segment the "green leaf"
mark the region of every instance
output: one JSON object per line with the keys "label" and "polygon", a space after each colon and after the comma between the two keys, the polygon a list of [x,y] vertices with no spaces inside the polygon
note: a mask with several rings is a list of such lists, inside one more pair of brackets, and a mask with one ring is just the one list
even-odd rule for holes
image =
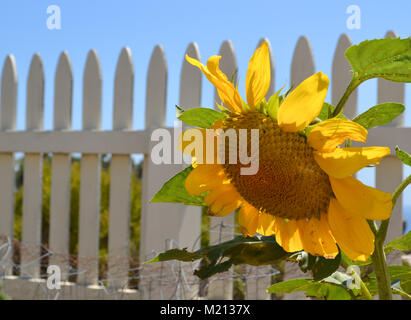
{"label": "green leaf", "polygon": [[160,254],[149,262],[155,262],[171,260],[189,261],[204,258],[198,270],[193,273],[203,280],[217,273],[227,271],[232,265],[247,264],[256,266],[261,265],[268,265],[275,264],[289,256],[289,253],[285,252],[275,241],[275,237],[239,237],[232,240],[215,245],[203,248],[195,252],[187,252],[186,249],[173,249]]}
{"label": "green leaf", "polygon": [[[274,237],[268,237],[261,236],[257,237],[238,237],[232,240],[219,244],[198,250],[196,253],[203,254],[206,259],[206,263],[202,264],[199,270],[194,273],[202,279],[209,277],[217,273],[225,271],[232,265],[245,264],[257,266],[262,265],[268,265],[275,264],[289,256],[289,253],[283,250],[282,247],[277,244]],[[222,262],[223,258],[229,259],[226,261]]]}
{"label": "green leaf", "polygon": [[312,271],[314,280],[318,281],[331,275],[332,274],[339,268],[341,260],[341,255],[340,253],[333,259],[327,259],[323,257],[316,257],[316,260],[313,266]]}
{"label": "green leaf", "polygon": [[284,88],[282,88],[279,90],[273,95],[269,98],[267,105],[267,112],[271,119],[276,120],[277,120],[278,115],[278,110],[280,103],[279,95],[281,91]]}
{"label": "green leaf", "polygon": [[299,291],[305,292],[306,296],[316,297],[319,298],[324,297],[328,300],[351,300],[351,295],[345,288],[339,284],[324,281],[318,282],[314,281],[311,279],[294,279],[274,284],[267,289],[267,292],[274,294],[281,294],[294,292]]}
{"label": "green leaf", "polygon": [[404,105],[396,103],[384,103],[375,106],[369,109],[365,112],[359,115],[352,120],[353,121],[363,126],[364,128],[369,129],[378,126],[384,125],[389,123],[403,112],[405,109]]}
{"label": "green leaf", "polygon": [[153,259],[143,263],[151,263],[164,261],[175,260],[189,262],[202,258],[202,255],[197,254],[192,252],[188,252],[186,247],[182,249],[172,249],[158,255]]}
{"label": "green leaf", "polygon": [[336,107],[328,103],[324,103],[319,115],[317,117],[323,121],[329,119]]}
{"label": "green leaf", "polygon": [[393,293],[396,294],[400,295],[406,298],[411,300],[411,295],[404,291],[402,287],[401,286],[400,281],[396,281],[391,284],[391,288]]}
{"label": "green leaf", "polygon": [[185,187],[185,181],[190,172],[193,170],[192,165],[178,173],[164,184],[160,190],[153,197],[150,202],[159,202],[178,203],[182,203],[186,205],[206,206],[203,201],[204,196],[194,196],[189,194]]}
{"label": "green leaf", "polygon": [[408,233],[400,237],[396,238],[390,242],[385,245],[384,249],[385,253],[392,252],[390,251],[396,250],[403,251],[407,251],[411,250],[411,231],[408,232]]}
{"label": "green leaf", "polygon": [[[388,266],[388,270],[392,282],[391,285],[395,285],[396,281],[400,281],[401,288],[408,294],[410,294],[411,292],[411,268],[407,266],[400,266],[396,265],[398,266]],[[371,287],[376,278],[375,276],[375,272],[369,274],[369,276],[371,284],[370,288]]]}
{"label": "green leaf", "polygon": [[402,150],[397,146],[396,145],[395,149],[397,157],[405,164],[409,166],[411,166],[411,155],[406,152]]}
{"label": "green leaf", "polygon": [[369,79],[378,77],[397,82],[411,82],[411,38],[402,39],[398,38],[385,38],[387,39],[366,40],[357,45],[352,46],[346,50],[345,55],[350,64],[351,64],[354,78],[361,82]]}
{"label": "green leaf", "polygon": [[291,257],[293,261],[298,261],[300,269],[304,272],[311,271],[313,276],[314,280],[317,281],[321,280],[333,274],[337,270],[340,265],[341,260],[341,256],[340,252],[334,259],[327,259],[323,257],[318,256],[314,256],[304,251],[302,251],[292,255]]}
{"label": "green leaf", "polygon": [[176,105],[176,117],[180,120],[187,124],[195,127],[206,128],[210,128],[215,121],[224,117],[224,114],[215,110],[207,108],[197,108],[189,109],[185,111]]}

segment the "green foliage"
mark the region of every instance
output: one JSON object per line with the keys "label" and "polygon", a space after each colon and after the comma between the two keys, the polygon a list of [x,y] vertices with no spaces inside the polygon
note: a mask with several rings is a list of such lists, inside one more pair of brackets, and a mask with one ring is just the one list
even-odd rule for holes
{"label": "green foliage", "polygon": [[189,252],[188,253],[187,248],[182,248],[184,249],[171,249],[165,252],[158,255],[153,259],[149,261],[143,263],[151,263],[165,261],[173,260],[177,260],[187,262],[194,261],[199,259],[203,257],[203,255],[197,253]]}
{"label": "green foliage", "polygon": [[406,152],[402,150],[397,146],[396,145],[395,149],[397,157],[405,164],[409,166],[411,166],[411,155]]}
{"label": "green foliage", "polygon": [[317,281],[321,280],[329,276],[335,272],[340,265],[341,261],[341,252],[333,259],[327,259],[323,257],[319,256],[314,256],[304,251],[302,251],[293,255],[290,259],[297,259],[300,269],[304,272],[311,271],[313,276],[313,280]]}
{"label": "green foliage", "polygon": [[327,300],[348,300],[352,299],[352,295],[349,291],[345,284],[349,277],[343,274],[336,272],[334,277],[325,278],[325,279],[319,282],[311,279],[295,279],[277,283],[269,287],[267,290],[269,293],[276,294],[293,293],[291,292],[301,291],[305,292],[306,296],[312,297],[323,298]]}
{"label": "green foliage", "polygon": [[185,187],[185,181],[190,172],[194,169],[190,166],[178,173],[164,184],[160,190],[153,197],[150,202],[161,202],[182,203],[188,205],[205,206],[203,200],[204,196],[193,196],[189,194]]}
{"label": "green foliage", "polygon": [[[139,254],[140,230],[141,194],[141,184],[139,176],[141,175],[140,165],[133,164],[132,168],[130,198],[131,202],[130,207],[130,218],[131,222],[130,235],[130,251],[133,258],[138,259]],[[70,225],[70,245],[69,252],[76,255],[78,251],[79,216],[80,178],[80,159],[72,157],[71,174]],[[110,172],[109,167],[110,158],[102,156],[101,187],[100,222],[100,257],[107,257],[108,243],[109,213]],[[51,158],[46,154],[43,160],[43,175],[42,198],[42,243],[48,247],[49,235],[49,229],[51,182]],[[14,237],[21,240],[22,222],[23,188],[23,181],[24,159],[17,160],[16,183],[17,190],[15,196],[15,220]]]}
{"label": "green foliage", "polygon": [[354,45],[347,49],[345,55],[352,67],[353,77],[360,82],[377,77],[386,79],[391,81],[402,82],[411,82],[411,38],[404,39],[396,38],[395,39],[387,38],[386,39],[366,40],[357,45]]}
{"label": "green foliage", "polygon": [[365,128],[370,129],[374,127],[384,125],[389,123],[402,113],[404,112],[405,106],[401,104],[397,103],[384,103],[375,106],[369,109],[365,112],[359,115],[352,120],[353,121],[361,125]]}
{"label": "green foliage", "polygon": [[396,238],[387,244],[385,245],[384,249],[385,253],[391,252],[391,251],[395,250],[406,251],[410,251],[411,249],[411,231],[406,234],[400,237]]}
{"label": "green foliage", "polygon": [[[388,266],[388,271],[390,275],[391,283],[391,287],[394,293],[405,295],[401,291],[407,294],[411,294],[411,268],[407,266],[400,266]],[[376,276],[374,272],[368,275],[369,281],[367,282],[367,286],[371,294],[374,295],[378,293]],[[411,297],[404,295],[408,298]]]}
{"label": "green foliage", "polygon": [[187,124],[195,127],[206,128],[211,128],[212,124],[219,119],[223,118],[224,114],[215,110],[208,108],[196,108],[184,110],[176,105],[176,117],[180,120]]}
{"label": "green foliage", "polygon": [[256,266],[261,265],[266,265],[275,264],[289,256],[289,253],[285,252],[276,242],[274,237],[262,237],[253,237],[246,238],[242,237],[238,237],[232,240],[215,245],[203,248],[195,252],[189,252],[185,249],[172,249],[160,254],[149,262],[153,262],[173,260],[187,261],[191,261],[203,258],[203,263],[201,263],[200,268],[193,273],[203,280],[217,273],[227,271],[232,265],[247,264]]}

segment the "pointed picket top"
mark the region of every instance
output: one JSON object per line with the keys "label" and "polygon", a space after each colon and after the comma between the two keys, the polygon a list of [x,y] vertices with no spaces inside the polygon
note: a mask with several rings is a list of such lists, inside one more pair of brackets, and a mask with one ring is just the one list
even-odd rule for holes
{"label": "pointed picket top", "polygon": [[[219,51],[219,55],[222,57],[220,61],[220,68],[222,72],[226,75],[229,80],[233,79],[235,84],[238,78],[238,66],[236,57],[233,45],[230,40],[225,40],[222,44]],[[221,100],[218,95],[216,88],[214,91],[214,102],[221,104]],[[215,107],[217,110],[218,108],[216,105]]]}
{"label": "pointed picket top", "polygon": [[[346,34],[342,34],[339,38],[333,58],[331,86],[332,88],[332,103],[335,107],[345,91],[352,77],[351,66],[345,56],[345,52],[352,44],[350,37]],[[351,95],[345,105],[344,109],[344,113],[348,118],[352,119],[357,113],[358,90],[355,90]]]}
{"label": "pointed picket top", "polygon": [[44,97],[44,71],[43,64],[41,58],[39,54],[34,54],[31,61],[27,83],[27,87],[26,116],[26,130],[43,130]]}
{"label": "pointed picket top", "polygon": [[133,98],[134,76],[134,68],[132,58],[131,51],[128,47],[124,47],[121,51],[116,68],[114,88],[114,98],[113,121],[113,130],[132,129],[133,109]]}
{"label": "pointed picket top", "polygon": [[157,45],[152,52],[147,75],[146,92],[146,99],[145,122],[146,128],[161,127],[165,125],[166,115],[166,105],[167,83],[167,64],[164,50],[161,45]]}
{"label": "pointed picket top", "polygon": [[15,59],[13,55],[8,55],[4,61],[1,79],[1,90],[0,113],[0,130],[16,130],[16,119],[17,97],[17,92],[18,80],[16,64]]}
{"label": "pointed picket top", "polygon": [[385,38],[396,38],[398,37],[397,33],[393,30],[389,30],[389,32],[388,30],[385,36]]}
{"label": "pointed picket top", "polygon": [[[377,99],[379,104],[387,102],[395,102],[404,104],[405,100],[405,83],[400,83],[392,82],[384,79],[378,78],[378,97]],[[404,126],[404,113],[403,113],[392,121],[392,122],[386,125],[392,127],[399,127]],[[385,38],[397,38],[398,36],[396,32],[391,30],[386,33]]]}
{"label": "pointed picket top", "polygon": [[102,76],[101,67],[98,56],[97,52],[94,50],[90,50],[87,57],[85,68],[83,76],[83,104],[82,117],[83,115],[82,123],[83,129],[89,130],[96,129],[100,129],[101,125],[101,115],[102,93]]}
{"label": "pointed picket top", "polygon": [[294,87],[310,76],[315,73],[315,67],[313,54],[311,46],[309,41],[307,37],[301,36],[298,41],[295,48],[292,61],[291,70],[291,81],[294,85]]}
{"label": "pointed picket top", "polygon": [[73,81],[73,76],[72,67],[69,55],[67,51],[63,51],[60,55],[55,76],[54,99],[54,114],[53,125],[55,130],[60,130],[71,129],[72,107]]}
{"label": "pointed picket top", "polygon": [[184,109],[189,109],[195,107],[199,107],[201,104],[201,96],[202,74],[200,69],[192,65],[186,60],[185,56],[187,55],[190,57],[200,61],[201,60],[200,55],[199,49],[197,44],[193,42],[189,44],[183,58],[183,62],[180,77],[180,88],[179,105]]}
{"label": "pointed picket top", "polygon": [[270,41],[269,42],[268,38],[261,38],[257,46],[257,49],[265,40],[268,44],[270,61],[271,77],[271,79],[270,86],[267,92],[266,97],[267,102],[269,98],[274,94],[275,86],[275,69],[274,58]]}

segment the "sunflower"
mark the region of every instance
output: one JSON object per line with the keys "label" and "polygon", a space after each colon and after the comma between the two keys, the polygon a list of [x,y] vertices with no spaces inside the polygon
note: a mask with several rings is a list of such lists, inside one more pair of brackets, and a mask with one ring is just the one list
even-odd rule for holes
{"label": "sunflower", "polygon": [[[240,170],[244,165],[225,162],[208,164],[203,161],[193,162],[193,169],[186,179],[185,186],[190,195],[205,195],[204,200],[213,216],[224,216],[239,208],[238,224],[244,236],[253,236],[257,233],[267,236],[275,235],[276,241],[288,252],[305,251],[313,255],[334,258],[339,252],[337,245],[350,259],[364,261],[374,252],[374,235],[366,221],[388,219],[392,210],[391,194],[365,185],[351,175],[367,165],[375,165],[391,151],[385,147],[340,147],[348,139],[365,143],[368,131],[360,125],[344,118],[333,118],[319,122],[314,121],[322,109],[329,85],[329,78],[319,71],[302,82],[282,100],[275,117],[270,116],[259,107],[269,88],[271,75],[268,44],[264,41],[250,59],[246,77],[246,103],[241,97],[236,87],[219,68],[220,56],[211,56],[206,65],[186,55],[188,62],[199,68],[216,88],[223,104],[228,109],[224,117],[213,124],[212,128],[226,130],[259,129],[259,168],[255,175],[241,175]],[[187,142],[183,141],[180,147],[184,150]]]}

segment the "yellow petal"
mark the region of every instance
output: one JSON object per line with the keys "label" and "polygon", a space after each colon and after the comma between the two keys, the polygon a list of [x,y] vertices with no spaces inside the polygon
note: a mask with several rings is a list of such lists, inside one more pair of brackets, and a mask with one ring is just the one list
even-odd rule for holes
{"label": "yellow petal", "polygon": [[232,111],[238,113],[242,112],[242,100],[240,95],[237,90],[232,83],[228,80],[226,75],[220,70],[219,65],[220,60],[222,56],[214,56],[210,57],[208,61],[206,66],[197,60],[186,55],[187,61],[201,70],[207,78],[216,88],[220,98],[223,103]]}
{"label": "yellow petal", "polygon": [[244,236],[249,236],[251,237],[255,235],[258,225],[259,217],[259,213],[257,209],[251,205],[247,203],[243,203],[241,209],[240,209],[238,218],[238,222],[240,229]]}
{"label": "yellow petal", "polygon": [[365,142],[367,137],[368,132],[365,128],[358,124],[354,122],[347,120],[339,118],[333,118],[321,122],[316,125],[310,132],[308,138],[308,143],[315,149],[319,151],[326,152],[331,152],[338,146],[343,143],[346,139],[350,139],[361,142]]}
{"label": "yellow petal", "polygon": [[332,198],[330,202],[328,217],[329,226],[335,239],[342,250],[351,260],[363,260],[373,253],[374,249],[374,235],[365,219],[359,217],[355,217],[347,213],[336,199]]}
{"label": "yellow petal", "polygon": [[320,220],[319,220],[313,216],[308,222],[304,219],[298,220],[297,222],[302,234],[302,240],[305,251],[313,255],[326,257],[327,258],[334,258],[338,253],[338,249],[336,245],[333,237],[330,230],[327,219],[326,214],[322,214]]}
{"label": "yellow petal", "polygon": [[387,219],[390,217],[392,209],[392,201],[391,194],[379,190],[365,185],[353,177],[349,177],[342,179],[337,179],[330,177],[331,186],[336,197],[347,213],[357,217],[374,220],[382,220]]}
{"label": "yellow petal", "polygon": [[287,252],[294,252],[303,250],[303,244],[300,230],[297,225],[296,221],[294,220],[285,221],[285,219],[277,218],[277,223],[275,233],[276,242]]}
{"label": "yellow petal", "polygon": [[278,111],[278,123],[282,130],[289,132],[297,132],[303,129],[313,121],[317,117],[321,110],[326,96],[329,84],[329,80],[327,76],[321,72],[318,72],[305,80],[288,95],[282,103]]}
{"label": "yellow petal", "polygon": [[329,175],[335,178],[344,178],[352,175],[361,169],[369,165],[377,165],[381,159],[389,154],[390,154],[390,149],[386,147],[351,147],[349,148],[337,148],[331,152],[324,152],[314,151],[314,157],[319,166]]}
{"label": "yellow petal", "polygon": [[268,43],[264,41],[261,46],[255,51],[252,57],[249,62],[246,78],[246,92],[247,102],[249,106],[253,109],[263,98],[266,94],[270,86],[271,76],[270,61]]}
{"label": "yellow petal", "polygon": [[207,191],[217,187],[225,182],[224,181],[228,179],[227,178],[224,173],[223,167],[220,165],[199,165],[194,168],[187,177],[185,182],[185,186],[190,195],[200,195]]}
{"label": "yellow petal", "polygon": [[262,212],[261,212],[259,216],[258,226],[257,228],[257,232],[265,236],[270,236],[274,234],[275,233],[276,223],[276,218],[272,215]]}

